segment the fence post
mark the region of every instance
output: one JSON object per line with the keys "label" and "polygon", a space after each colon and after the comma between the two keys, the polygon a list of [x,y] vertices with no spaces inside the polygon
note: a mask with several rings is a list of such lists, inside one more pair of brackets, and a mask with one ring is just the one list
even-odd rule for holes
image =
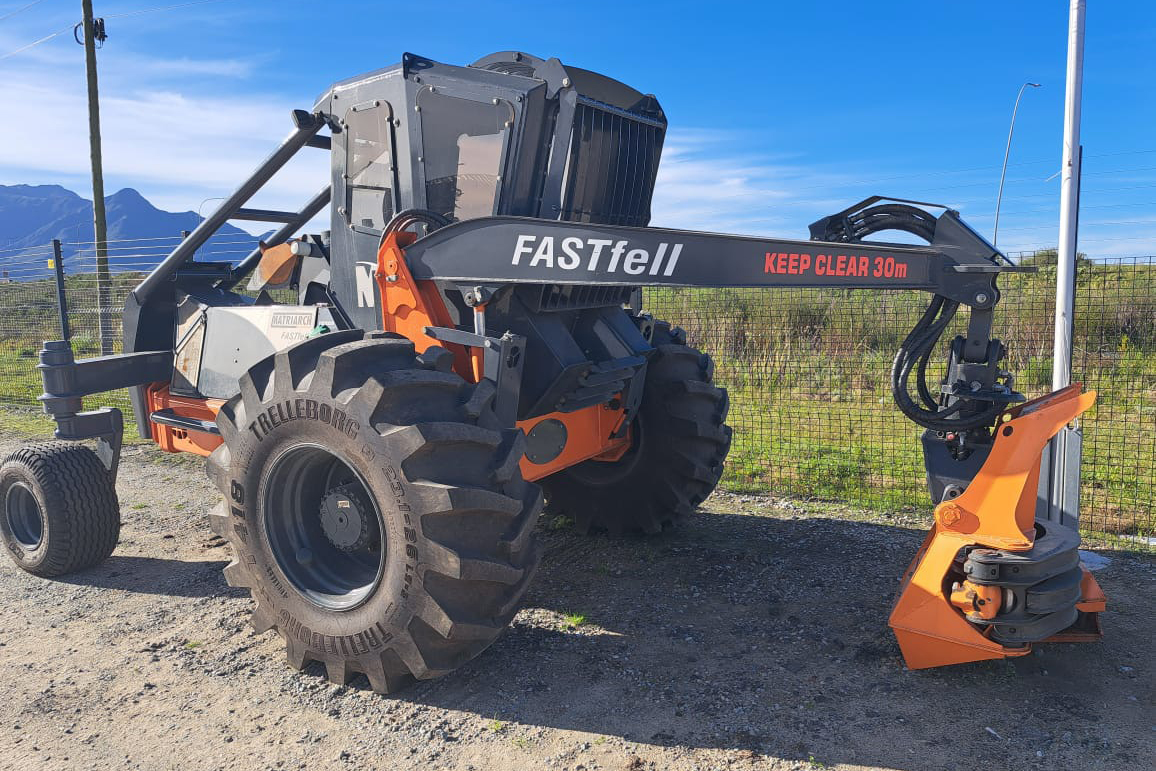
{"label": "fence post", "polygon": [[70,341],[70,331],[67,304],[63,260],[61,240],[54,238],[52,242],[53,254],[53,261],[61,336],[64,341]]}

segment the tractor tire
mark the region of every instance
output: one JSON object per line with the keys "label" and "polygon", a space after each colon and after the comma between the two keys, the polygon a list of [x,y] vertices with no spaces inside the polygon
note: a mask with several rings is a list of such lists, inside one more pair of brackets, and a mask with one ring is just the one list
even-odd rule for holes
{"label": "tractor tire", "polygon": [[725,422],[729,406],[727,390],[712,385],[714,366],[710,356],[686,345],[685,332],[664,322],[656,323],[651,341],[656,351],[648,363],[642,404],[631,428],[633,444],[623,457],[615,462],[587,461],[542,479],[548,514],[571,518],[580,532],[606,531],[615,535],[630,533],[656,534],[688,515],[712,493],[720,478],[733,434]]}
{"label": "tractor tire", "polygon": [[98,564],[109,556],[117,545],[120,529],[120,510],[114,484],[108,470],[93,451],[84,445],[62,442],[47,442],[23,446],[10,454],[0,465],[0,496],[4,509],[0,522],[0,534],[8,551],[18,566],[30,573],[44,577],[60,576]]}
{"label": "tractor tire", "polygon": [[208,472],[225,499],[209,517],[214,531],[230,542],[234,558],[224,571],[229,586],[249,588],[256,603],[251,620],[258,633],[274,628],[284,638],[289,662],[298,671],[313,661],[323,664],[329,680],[339,685],[362,673],[376,692],[393,693],[414,680],[443,676],[485,650],[511,621],[541,556],[532,532],[541,509],[541,490],[523,479],[518,465],[525,451],[522,432],[498,426],[492,410],[493,384],[469,384],[451,371],[452,354],[436,346],[417,356],[411,341],[392,334],[352,331],[328,333],[302,342],[260,362],[240,379],[240,393],[223,406],[216,420],[225,442],[209,457]]}

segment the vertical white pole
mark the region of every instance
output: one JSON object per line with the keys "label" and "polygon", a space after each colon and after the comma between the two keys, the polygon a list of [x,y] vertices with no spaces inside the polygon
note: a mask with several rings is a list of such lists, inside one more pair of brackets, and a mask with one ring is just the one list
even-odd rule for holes
{"label": "vertical white pole", "polygon": [[1077,251],[1076,235],[1078,216],[1078,186],[1080,178],[1080,136],[1084,35],[1085,0],[1071,0],[1069,28],[1062,168],[1062,178],[1058,254],[1053,367],[1053,390],[1062,388],[1070,384],[1076,255]]}
{"label": "vertical white pole", "polygon": [[[1080,132],[1085,14],[1085,0],[1071,0],[1070,8],[1062,169],[1062,178],[1053,359],[1053,389],[1057,390],[1070,385],[1071,372],[1078,213],[1081,164]],[[1040,492],[1048,503],[1046,519],[1075,529],[1079,521],[1080,475],[1082,451],[1082,429],[1064,428],[1052,441],[1045,456]]]}

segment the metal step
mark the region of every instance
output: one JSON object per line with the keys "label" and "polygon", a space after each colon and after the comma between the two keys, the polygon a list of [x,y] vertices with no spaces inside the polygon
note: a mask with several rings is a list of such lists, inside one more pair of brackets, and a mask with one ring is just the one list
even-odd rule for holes
{"label": "metal step", "polygon": [[158,424],[198,432],[220,436],[220,429],[212,422],[178,415],[171,409],[163,409],[150,413],[150,420]]}

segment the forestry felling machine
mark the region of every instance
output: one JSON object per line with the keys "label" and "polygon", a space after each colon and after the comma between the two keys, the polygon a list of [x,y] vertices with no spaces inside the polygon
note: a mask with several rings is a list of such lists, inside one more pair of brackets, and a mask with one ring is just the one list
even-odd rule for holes
{"label": "forestry felling machine", "polygon": [[[120,531],[115,482],[122,439],[122,415],[116,408],[83,409],[84,396],[129,387],[138,431],[167,451],[201,454],[223,499],[209,519],[234,552],[225,579],[252,592],[254,627],[280,633],[293,667],[318,660],[336,683],[362,673],[379,692],[449,672],[485,649],[511,621],[539,561],[534,527],[542,509],[568,515],[581,530],[656,533],[690,513],[716,488],[731,441],[727,392],[714,381],[714,364],[674,326],[642,312],[641,292],[650,287],[805,287],[927,292],[932,298],[896,355],[890,379],[899,411],[920,426],[935,523],[903,579],[889,622],[912,668],[1025,655],[1040,640],[1096,638],[1104,597],[1080,562],[1077,531],[1041,514],[1040,459],[1047,441],[1094,402],[1076,386],[1025,402],[1001,364],[1006,350],[992,334],[998,275],[1018,269],[950,209],[874,197],[816,222],[807,241],[648,228],[652,193],[667,123],[658,100],[603,75],[522,53],[502,51],[462,68],[407,54],[401,64],[334,84],[309,111],[293,112],[294,130],[257,170],[130,293],[123,313],[123,354],[75,361],[69,340],[46,342],[40,356],[45,406],[61,441],[18,448],[0,467],[3,540],[19,566],[52,577],[94,565],[112,553]],[[330,152],[331,178],[298,212],[248,208],[249,199],[304,147]],[[274,222],[280,227],[240,263],[193,260],[199,248],[229,219]],[[929,383],[926,369],[940,336],[962,305],[970,311],[966,331],[950,342],[944,376]],[[317,236],[297,232],[328,206],[331,225]],[[917,236],[920,245],[868,240],[886,230]]]}

